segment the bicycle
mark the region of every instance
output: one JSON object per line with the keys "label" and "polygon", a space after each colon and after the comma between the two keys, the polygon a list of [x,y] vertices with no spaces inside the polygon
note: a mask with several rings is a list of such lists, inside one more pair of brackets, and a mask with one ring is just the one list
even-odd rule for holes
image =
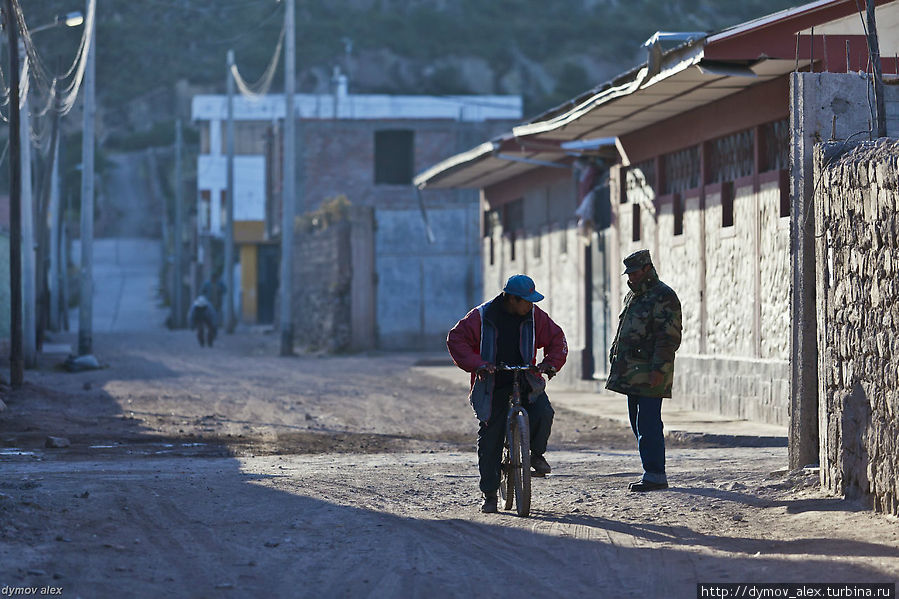
{"label": "bicycle", "polygon": [[[537,373],[541,371],[535,366],[529,365],[514,366],[498,364],[496,370],[513,372],[513,387],[506,427],[506,439],[500,471],[501,475],[500,492],[506,510],[511,509],[514,501],[518,516],[525,517],[529,515],[531,500],[531,476],[529,416],[521,404],[519,373],[531,371]],[[548,373],[550,379],[556,373],[552,371]]]}

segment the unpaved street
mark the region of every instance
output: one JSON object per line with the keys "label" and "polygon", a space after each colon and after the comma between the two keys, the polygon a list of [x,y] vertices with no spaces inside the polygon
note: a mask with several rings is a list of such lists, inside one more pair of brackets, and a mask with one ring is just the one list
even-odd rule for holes
{"label": "unpaved street", "polygon": [[[668,446],[670,491],[643,495],[627,494],[626,483],[638,475],[639,464],[629,429],[613,422],[558,408],[549,455],[555,474],[535,482],[532,518],[480,514],[474,449],[475,423],[465,400],[466,376],[448,380],[444,358],[435,354],[276,358],[277,335],[243,334],[225,337],[212,349],[201,350],[187,331],[143,335],[97,335],[94,350],[109,367],[98,372],[70,374],[54,370],[50,362],[28,375],[26,388],[7,397],[8,409],[0,415],[0,587],[61,587],[66,597],[431,597],[484,595],[623,597],[696,597],[696,582],[783,581],[895,582],[899,571],[899,528],[895,519],[872,514],[864,506],[820,494],[815,473],[785,473],[786,448]],[[70,448],[44,449],[47,435],[69,438]]]}

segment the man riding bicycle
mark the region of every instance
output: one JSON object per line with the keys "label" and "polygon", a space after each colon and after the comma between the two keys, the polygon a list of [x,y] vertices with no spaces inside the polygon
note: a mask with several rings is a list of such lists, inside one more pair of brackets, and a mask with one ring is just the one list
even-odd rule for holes
{"label": "man riding bicycle", "polygon": [[537,367],[539,373],[527,372],[521,387],[521,401],[529,416],[531,436],[531,463],[537,475],[542,476],[552,471],[544,456],[551,430],[554,412],[545,391],[544,372],[551,378],[566,362],[568,350],[563,330],[542,310],[535,306],[544,296],[536,291],[534,281],[525,274],[511,276],[500,295],[472,310],[449,331],[447,346],[455,364],[471,374],[470,402],[480,423],[477,443],[481,490],[485,497],[482,512],[497,512],[497,492],[500,482],[500,470],[509,401],[512,391],[512,372],[497,371],[496,364],[519,365],[536,364],[536,350],[543,347],[544,359]]}

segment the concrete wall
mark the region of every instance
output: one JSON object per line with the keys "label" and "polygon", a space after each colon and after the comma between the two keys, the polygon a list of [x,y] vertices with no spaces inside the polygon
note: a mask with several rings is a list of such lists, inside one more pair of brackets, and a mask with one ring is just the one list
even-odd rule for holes
{"label": "concrete wall", "polygon": [[[373,301],[376,329],[372,331],[380,348],[394,350],[428,349],[439,350],[444,347],[447,330],[481,298],[478,193],[472,190],[427,190],[422,199],[437,243],[429,243],[425,234],[419,199],[412,185],[375,184],[374,134],[381,129],[414,129],[414,171],[418,172],[510,127],[510,121],[464,122],[445,120],[344,120],[299,121],[297,131],[297,155],[298,212],[313,210],[329,197],[345,195],[353,206],[365,206],[375,209],[376,230],[371,259],[378,290]],[[360,240],[353,239],[358,252]]]}
{"label": "concrete wall", "polygon": [[[817,335],[816,269],[813,192],[815,187],[813,164],[814,146],[823,140],[862,140],[868,138],[871,125],[870,83],[865,74],[793,73],[790,87],[791,115],[791,267],[792,281],[791,304],[791,372],[790,467],[797,467],[813,462],[819,458],[819,422],[823,415],[819,415],[819,389]],[[888,136],[899,137],[899,86],[884,86]]]}
{"label": "concrete wall", "polygon": [[376,226],[374,252],[377,277],[377,331],[378,347],[385,349],[422,349],[437,351],[444,349],[447,331],[477,303],[481,294],[478,213],[477,204],[428,208],[428,218],[434,237],[434,243],[429,243],[420,209],[379,209],[375,210]]}
{"label": "concrete wall", "polygon": [[899,286],[896,275],[899,261],[899,141],[883,139],[862,143],[843,155],[843,144],[833,143],[818,147],[816,154],[815,226],[817,241],[817,282],[818,363],[820,374],[820,452],[822,483],[833,492],[854,496],[863,495],[873,500],[874,508],[892,514],[899,514],[899,370]]}

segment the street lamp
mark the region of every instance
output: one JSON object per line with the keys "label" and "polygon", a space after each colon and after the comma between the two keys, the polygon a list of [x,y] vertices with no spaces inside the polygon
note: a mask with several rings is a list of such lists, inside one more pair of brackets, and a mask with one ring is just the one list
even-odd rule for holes
{"label": "street lamp", "polygon": [[47,24],[28,29],[31,34],[48,29],[64,25],[68,27],[75,27],[83,24],[84,20],[83,13],[80,11],[75,11],[62,15],[57,15],[54,21]]}

